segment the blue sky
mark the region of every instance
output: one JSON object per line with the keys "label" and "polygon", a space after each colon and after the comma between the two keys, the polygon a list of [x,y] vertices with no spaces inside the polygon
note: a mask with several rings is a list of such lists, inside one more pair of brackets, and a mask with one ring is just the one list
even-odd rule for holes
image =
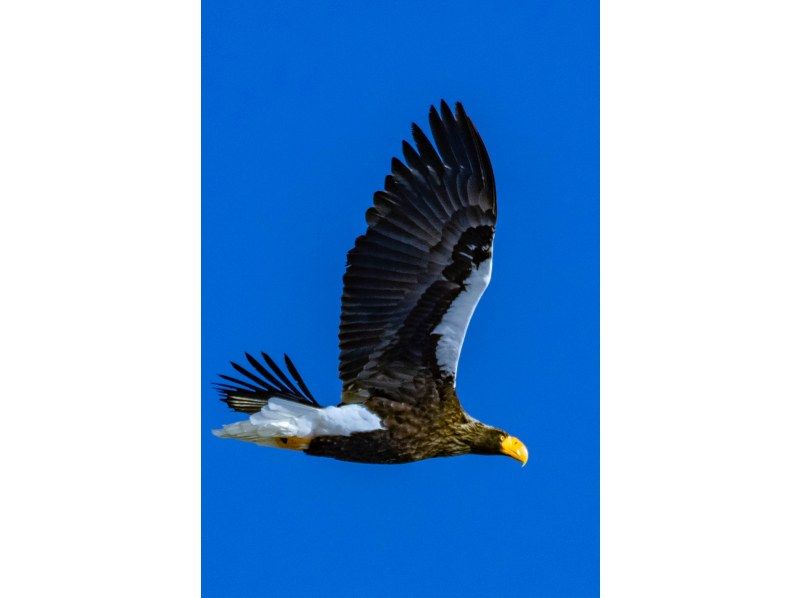
{"label": "blue sky", "polygon": [[[535,2],[523,8],[491,7],[486,3],[292,3],[203,1],[203,299],[202,361],[203,585],[205,596],[327,595],[591,596],[599,592],[599,257],[598,253],[599,115],[598,7],[595,3]],[[525,470],[511,459],[470,456],[399,466],[349,464],[214,438],[209,429],[241,418],[217,400],[210,383],[245,351],[289,352],[320,402],[336,404],[340,390],[337,374],[339,297],[346,252],[365,227],[363,216],[414,120],[427,129],[427,107],[441,98],[462,101],[488,146],[497,181],[499,218],[492,281],[470,325],[459,368],[459,394],[466,409],[477,418],[508,430],[526,443],[532,456]]]}

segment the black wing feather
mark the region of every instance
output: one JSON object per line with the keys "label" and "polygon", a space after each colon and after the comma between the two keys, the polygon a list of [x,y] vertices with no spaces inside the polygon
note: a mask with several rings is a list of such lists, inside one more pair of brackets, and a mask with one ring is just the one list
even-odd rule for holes
{"label": "black wing feather", "polygon": [[263,358],[280,379],[284,385],[284,389],[295,394],[300,395],[302,394],[292,383],[273,359],[264,352],[260,352]]}
{"label": "black wing feather", "polygon": [[284,354],[284,358],[287,368],[292,376],[298,384],[304,395],[313,402],[317,402],[297,369],[287,354]]}
{"label": "black wing feather", "polygon": [[307,386],[289,357],[284,355],[287,367],[291,376],[302,390],[298,390],[281,369],[267,354],[262,352],[265,363],[273,372],[268,371],[257,359],[248,353],[245,354],[246,359],[259,375],[255,374],[239,364],[231,362],[232,367],[250,381],[243,380],[226,374],[218,375],[228,383],[214,383],[221,396],[221,400],[228,404],[234,410],[245,413],[257,413],[272,398],[280,398],[316,407],[320,406]]}
{"label": "black wing feather", "polygon": [[[497,212],[494,179],[485,146],[460,103],[455,104],[455,113],[442,101],[439,112],[431,106],[429,122],[435,146],[415,123],[410,132],[417,148],[406,142],[401,145],[404,161],[394,158],[382,192],[375,192],[373,206],[367,213],[368,232],[356,240],[355,246],[349,253],[345,275],[339,336],[340,346],[340,377],[346,392],[357,386],[385,391],[385,395],[398,400],[416,400],[408,380],[454,381],[457,358],[439,364],[436,349],[443,335],[433,332],[457,297],[474,281],[470,277],[491,254]],[[488,284],[488,273],[483,272],[479,287]],[[456,326],[466,326],[468,317]]]}
{"label": "black wing feather", "polygon": [[271,386],[282,391],[289,393],[291,390],[284,385],[274,376],[254,357],[248,353],[244,353],[248,361],[268,382]]}

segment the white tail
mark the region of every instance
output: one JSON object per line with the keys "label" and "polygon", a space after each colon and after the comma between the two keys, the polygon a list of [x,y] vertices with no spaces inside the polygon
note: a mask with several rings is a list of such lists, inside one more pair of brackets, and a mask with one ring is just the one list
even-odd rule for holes
{"label": "white tail", "polygon": [[273,397],[259,412],[254,414],[247,420],[226,425],[212,432],[218,437],[231,438],[252,442],[260,445],[304,450],[312,438],[319,436],[348,436],[355,432],[364,432],[382,429],[380,418],[362,405],[347,405],[339,407],[315,407]]}

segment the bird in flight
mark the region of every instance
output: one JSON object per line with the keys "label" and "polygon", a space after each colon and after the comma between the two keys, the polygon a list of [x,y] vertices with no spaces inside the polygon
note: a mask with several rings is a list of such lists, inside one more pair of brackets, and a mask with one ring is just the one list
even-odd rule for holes
{"label": "bird in flight", "polygon": [[404,162],[394,157],[384,190],[374,193],[374,205],[366,211],[367,229],[347,255],[339,333],[339,374],[343,387],[340,405],[323,407],[316,400],[291,360],[284,355],[287,373],[265,352],[258,357],[245,353],[249,367],[230,362],[238,375],[220,375],[223,381],[216,384],[223,401],[234,410],[249,415],[249,419],[226,425],[213,432],[218,436],[348,461],[384,464],[412,462],[428,458],[472,454],[508,456],[525,464],[529,455],[524,443],[501,429],[481,423],[464,411],[456,393],[457,366],[467,327],[490,278],[497,211],[494,177],[486,147],[460,102],[455,104],[455,115],[443,100],[439,112],[431,106],[428,120],[435,146],[415,123],[411,129],[416,148],[404,141],[402,147]]}

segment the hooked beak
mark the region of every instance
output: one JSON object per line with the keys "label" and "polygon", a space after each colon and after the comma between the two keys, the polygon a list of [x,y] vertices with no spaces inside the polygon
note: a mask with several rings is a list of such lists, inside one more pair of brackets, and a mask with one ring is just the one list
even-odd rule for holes
{"label": "hooked beak", "polygon": [[501,442],[501,452],[504,454],[521,462],[523,467],[528,462],[528,451],[526,447],[518,438],[512,436],[508,436]]}

